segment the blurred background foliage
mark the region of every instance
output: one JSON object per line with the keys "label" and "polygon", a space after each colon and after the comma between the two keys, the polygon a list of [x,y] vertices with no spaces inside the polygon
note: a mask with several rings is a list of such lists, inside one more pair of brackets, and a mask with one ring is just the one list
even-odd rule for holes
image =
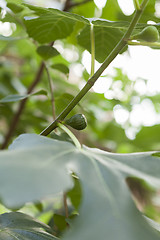
{"label": "blurred background foliage", "polygon": [[[54,95],[55,111],[57,117],[61,112],[79,91],[88,79],[90,75],[88,68],[90,61],[89,57],[87,64],[84,60],[88,53],[83,44],[79,44],[77,37],[83,27],[83,23],[76,23],[74,30],[66,39],[59,39],[54,42],[54,47],[59,53],[47,57],[45,48],[41,52],[36,49],[42,45],[32,38],[28,38],[24,21],[24,17],[28,18],[34,14],[31,10],[23,5],[20,7],[15,3],[21,3],[21,0],[14,1],[2,1],[1,6],[0,31],[0,131],[0,146],[4,142],[7,132],[20,105],[20,101],[16,100],[8,102],[3,102],[3,98],[12,95],[25,95],[35,79],[44,58],[51,77]],[[80,132],[72,130],[81,143],[90,147],[94,147],[113,152],[124,153],[160,150],[160,92],[150,93],[146,92],[147,80],[139,78],[135,80],[129,78],[122,68],[113,68],[112,74],[105,72],[96,85],[82,100],[69,115],[70,116],[76,113],[83,113],[86,117],[88,122],[88,126],[84,131]],[[39,133],[52,122],[53,118],[52,111],[50,85],[45,67],[40,80],[32,92],[36,92],[43,89],[47,94],[32,95],[28,97],[16,127],[8,142],[10,142],[18,135],[24,133]],[[73,13],[81,15],[87,18],[101,18],[113,21],[131,21],[132,15],[125,15],[120,6],[117,0],[107,0],[103,6],[99,7],[96,1],[87,1],[82,5],[83,0],[62,1],[58,0],[38,1],[24,1],[27,3],[34,4],[44,7],[56,8],[62,10],[64,9]],[[159,203],[157,199],[158,193],[155,194],[146,184],[136,179],[136,181],[129,181],[129,185],[137,200],[139,209],[150,215],[154,218],[159,221]],[[54,220],[57,224],[61,223],[57,231],[63,231],[63,218],[61,222],[56,214],[54,218],[52,215],[53,202],[49,203],[45,203],[27,207],[27,211],[34,213],[39,219],[52,224]],[[157,11],[160,1],[150,0],[148,5],[140,21],[142,23],[147,23],[150,19],[156,23],[160,22],[160,16]],[[155,124],[151,123],[145,123],[145,121],[136,122],[138,111],[134,111],[140,107],[150,106],[156,117]],[[134,183],[139,184],[139,191],[134,189]],[[56,209],[62,209],[62,203],[59,203]],[[154,194],[154,207],[150,199]],[[144,91],[138,91],[141,84]],[[60,130],[56,130],[56,134],[61,135]],[[83,35],[81,40],[88,41]],[[125,49],[125,53],[129,54],[129,50]],[[1,212],[6,211],[1,206]],[[102,86],[106,80],[106,85]],[[99,90],[100,86],[104,90]],[[53,133],[51,137],[55,137]],[[58,214],[58,210],[54,212]]]}

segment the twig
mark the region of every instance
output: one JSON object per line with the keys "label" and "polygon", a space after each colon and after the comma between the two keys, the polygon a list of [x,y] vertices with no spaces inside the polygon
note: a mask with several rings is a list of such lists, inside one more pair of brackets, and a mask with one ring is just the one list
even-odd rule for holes
{"label": "twig", "polygon": [[45,67],[48,79],[50,91],[51,96],[51,100],[52,110],[53,119],[54,121],[56,117],[55,112],[55,106],[54,93],[52,83],[51,77],[47,66],[45,63]]}

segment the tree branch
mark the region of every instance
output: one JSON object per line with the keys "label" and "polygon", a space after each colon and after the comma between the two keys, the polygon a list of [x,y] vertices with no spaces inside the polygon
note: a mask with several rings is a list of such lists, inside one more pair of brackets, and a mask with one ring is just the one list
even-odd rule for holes
{"label": "tree branch", "polygon": [[64,110],[57,118],[54,122],[53,122],[45,129],[41,132],[41,135],[47,136],[50,133],[56,128],[57,128],[58,121],[63,120],[71,111],[79,102],[86,94],[94,84],[101,75],[103,72],[114,59],[127,44],[127,42],[134,28],[138,22],[142,14],[145,7],[149,0],[143,0],[139,10],[137,9],[132,20],[128,29],[120,41],[110,54],[106,59],[104,62],[91,78],[90,78],[86,84],[82,89],[77,95],[69,104]]}

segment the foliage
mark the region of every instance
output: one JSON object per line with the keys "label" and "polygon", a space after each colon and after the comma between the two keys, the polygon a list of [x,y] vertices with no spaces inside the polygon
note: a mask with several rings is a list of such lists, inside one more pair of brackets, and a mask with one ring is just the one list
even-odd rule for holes
{"label": "foliage", "polygon": [[[67,0],[61,6],[61,10],[45,6],[31,5],[26,1],[16,0],[6,0],[6,7],[1,6],[1,24],[8,24],[11,33],[2,32],[0,39],[0,69],[0,141],[2,145],[0,153],[0,238],[6,240],[30,240],[34,239],[49,240],[57,238],[75,240],[82,239],[86,240],[95,239],[124,240],[159,239],[159,217],[156,206],[152,203],[152,197],[156,195],[160,186],[159,143],[159,125],[134,127],[128,118],[124,124],[119,124],[114,116],[116,111],[120,109],[130,114],[137,103],[137,98],[139,104],[147,101],[152,104],[156,113],[159,114],[159,94],[141,94],[136,89],[137,82],[141,81],[146,84],[148,80],[142,79],[132,80],[119,68],[114,68],[114,76],[104,71],[117,55],[128,52],[128,45],[141,45],[159,49],[160,42],[137,41],[133,40],[135,36],[141,33],[148,25],[149,20],[155,21],[156,33],[160,32],[159,18],[156,12],[156,0],[133,1],[136,9],[132,15],[126,16],[122,11],[117,0],[108,0],[101,11],[92,0]],[[89,90],[98,79],[108,81],[108,92],[112,97]],[[84,116],[83,123],[88,128],[80,132],[65,125],[76,126],[75,118]],[[91,54],[92,76],[83,62],[84,55],[87,51]],[[132,140],[127,134],[128,129],[134,130],[135,135]],[[94,72],[95,60],[103,64]],[[79,118],[77,129],[83,129]],[[50,135],[49,137],[39,135]]]}
{"label": "foliage", "polygon": [[33,239],[43,239],[50,240],[55,239],[52,234],[50,234],[40,229],[44,229],[49,231],[52,232],[50,228],[46,225],[41,223],[22,213],[17,212],[13,212],[11,213],[7,213],[0,215],[1,221],[0,229],[1,229],[0,233],[0,237],[3,239],[24,239],[24,236],[26,240]]}

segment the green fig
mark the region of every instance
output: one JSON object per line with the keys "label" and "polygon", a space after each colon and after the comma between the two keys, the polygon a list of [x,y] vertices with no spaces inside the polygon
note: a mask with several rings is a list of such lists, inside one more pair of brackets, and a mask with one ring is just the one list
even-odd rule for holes
{"label": "green fig", "polygon": [[159,40],[159,33],[156,27],[154,26],[149,26],[145,27],[139,34],[134,35],[131,39],[136,40],[141,40],[149,42],[155,42]]}
{"label": "green fig", "polygon": [[73,128],[78,130],[82,130],[86,128],[87,124],[87,121],[84,115],[82,114],[77,114],[71,117],[71,118],[66,120],[65,123]]}

